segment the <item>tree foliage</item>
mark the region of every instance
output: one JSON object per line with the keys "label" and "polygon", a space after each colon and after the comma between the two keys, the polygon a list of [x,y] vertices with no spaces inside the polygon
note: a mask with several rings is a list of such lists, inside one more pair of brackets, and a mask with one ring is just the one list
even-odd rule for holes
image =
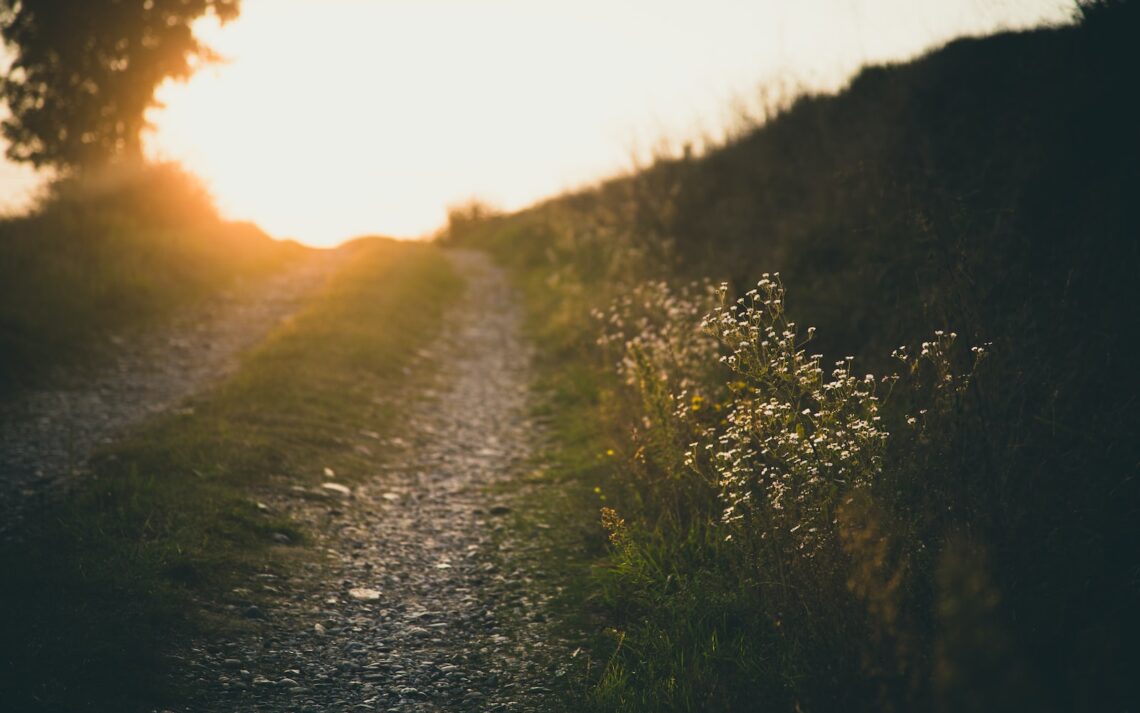
{"label": "tree foliage", "polygon": [[212,59],[213,53],[195,38],[191,25],[196,19],[211,11],[224,22],[238,16],[240,0],[0,0],[0,34],[13,59],[0,83],[0,94],[7,102],[12,114],[2,124],[3,135],[9,140],[8,158],[30,162],[36,166],[85,167],[119,158],[137,158],[141,152],[141,132],[145,126],[145,111],[154,104],[155,89],[167,78],[186,79],[192,72],[196,61]]}

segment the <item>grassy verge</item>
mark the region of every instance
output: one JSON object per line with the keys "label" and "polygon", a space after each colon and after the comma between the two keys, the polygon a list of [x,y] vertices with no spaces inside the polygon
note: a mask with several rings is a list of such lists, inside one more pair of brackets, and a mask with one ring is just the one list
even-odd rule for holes
{"label": "grassy verge", "polygon": [[[545,466],[523,481],[508,485],[520,500],[513,525],[535,543],[544,577],[539,583],[553,593],[553,624],[566,639],[577,644],[570,676],[553,683],[567,710],[592,711],[707,710],[747,710],[767,681],[758,672],[762,643],[753,595],[727,572],[733,570],[732,554],[710,528],[698,528],[678,541],[670,531],[642,531],[635,553],[609,538],[600,513],[606,507],[626,515],[643,513],[648,495],[630,487],[628,461],[635,457],[630,444],[629,417],[640,417],[611,368],[592,347],[596,334],[586,302],[551,291],[548,271],[516,264],[515,277],[530,306],[529,337],[545,347],[538,353],[540,399],[533,415],[547,425],[551,437],[539,460]],[[768,695],[763,698],[779,710],[778,699]],[[606,301],[596,292],[589,303]]]}
{"label": "grassy verge", "polygon": [[[174,693],[163,688],[162,655],[168,642],[206,624],[195,612],[194,597],[223,592],[251,573],[285,565],[303,546],[286,555],[273,546],[273,533],[283,533],[302,546],[306,535],[289,522],[259,510],[253,493],[278,481],[314,484],[327,466],[348,479],[365,464],[353,446],[361,430],[382,432],[400,418],[402,388],[415,374],[414,351],[437,332],[448,295],[455,294],[458,280],[439,251],[429,246],[367,240],[356,246],[353,258],[306,310],[247,357],[239,373],[180,413],[164,416],[98,457],[92,474],[67,501],[47,508],[25,542],[0,546],[0,642],[0,699],[9,710],[137,711]],[[211,626],[237,624],[212,621]]]}

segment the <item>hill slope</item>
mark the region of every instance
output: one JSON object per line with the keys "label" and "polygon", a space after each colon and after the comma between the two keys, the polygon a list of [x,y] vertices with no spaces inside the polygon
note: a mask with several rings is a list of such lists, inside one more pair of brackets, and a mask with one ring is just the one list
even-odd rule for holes
{"label": "hill slope", "polygon": [[[867,68],[836,96],[803,96],[766,124],[700,157],[663,158],[645,170],[511,215],[458,223],[445,239],[495,250],[526,286],[563,411],[565,518],[585,532],[577,557],[608,557],[610,572],[586,589],[580,602],[602,602],[597,622],[621,632],[617,649],[597,642],[597,655],[609,662],[589,695],[605,710],[746,710],[762,699],[781,710],[984,709],[1101,710],[1130,699],[1126,673],[1133,664],[1140,555],[1132,542],[1139,509],[1136,390],[1126,378],[1140,323],[1138,218],[1140,148],[1134,3],[1108,3],[1080,26],[956,41],[909,64]],[[718,357],[744,348],[722,340],[717,351],[693,337],[698,321],[679,316],[712,306],[680,291],[644,287],[647,280],[725,279],[734,298],[772,271],[782,271],[788,315],[819,329],[809,351],[825,354],[821,364],[855,354],[860,372],[893,373],[892,348],[947,334],[945,375],[962,387],[943,400],[934,358],[913,360],[880,413],[892,434],[879,459],[860,466],[870,485],[855,489],[856,477],[823,476],[828,488],[797,485],[797,513],[826,512],[818,527],[827,547],[805,558],[801,539],[775,527],[790,517],[758,470],[740,467],[757,505],[747,532],[721,521],[731,479],[713,463],[682,464],[689,439],[735,432],[707,410],[739,416],[776,395],[764,389],[771,372],[715,366]],[[820,395],[803,392],[809,410],[766,425],[750,420],[745,446],[766,449],[816,433]],[[609,351],[592,347],[602,328],[587,315],[615,297],[626,301],[611,313]],[[599,539],[596,489],[608,496],[611,545]],[[984,365],[970,366],[970,345],[989,345]],[[758,462],[792,467],[768,449]],[[905,434],[914,416],[927,419],[914,438]]]}

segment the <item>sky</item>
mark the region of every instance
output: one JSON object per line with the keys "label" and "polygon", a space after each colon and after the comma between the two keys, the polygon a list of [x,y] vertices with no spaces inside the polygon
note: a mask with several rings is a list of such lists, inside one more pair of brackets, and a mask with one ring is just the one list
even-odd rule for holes
{"label": "sky", "polygon": [[[254,221],[275,237],[291,237],[313,245],[332,245],[361,234],[422,237],[444,224],[447,206],[474,197],[510,210],[628,169],[658,145],[721,136],[744,108],[757,109],[762,87],[840,88],[863,64],[910,58],[955,36],[1065,22],[1073,15],[1073,0],[572,0],[243,0],[241,18],[224,26],[204,19],[196,30],[226,60],[202,68],[190,81],[161,86],[146,143],[150,157],[180,161],[204,179],[226,217]],[[0,162],[0,208],[19,209],[41,179],[25,167]]]}

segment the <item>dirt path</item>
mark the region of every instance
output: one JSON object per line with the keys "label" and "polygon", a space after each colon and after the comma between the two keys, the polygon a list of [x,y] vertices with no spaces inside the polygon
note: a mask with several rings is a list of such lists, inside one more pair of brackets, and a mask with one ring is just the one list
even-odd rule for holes
{"label": "dirt path", "polygon": [[[527,415],[531,356],[519,335],[519,310],[502,274],[482,253],[456,252],[450,256],[468,282],[466,294],[456,298],[441,339],[425,357],[439,363],[443,377],[433,397],[412,403],[401,435],[377,446],[388,449],[374,476],[348,490],[336,485],[318,491],[287,488],[261,494],[268,506],[305,522],[328,559],[289,579],[271,574],[234,593],[240,600],[228,609],[243,608],[257,633],[239,642],[198,641],[181,663],[188,687],[199,694],[187,711],[537,711],[554,709],[548,686],[566,671],[556,662],[568,660],[564,645],[552,639],[530,578],[542,574],[517,565],[524,543],[513,541],[504,525],[510,508],[489,498],[487,487],[515,475],[530,462],[537,434]],[[250,608],[239,597],[268,594],[271,604]]]}
{"label": "dirt path", "polygon": [[116,339],[116,356],[95,375],[63,375],[53,388],[26,393],[13,403],[0,403],[0,536],[19,531],[21,519],[50,488],[81,472],[92,451],[148,417],[165,410],[233,371],[242,351],[262,340],[274,326],[293,315],[309,293],[329,275],[342,257],[336,252],[320,253],[266,282],[228,293],[156,330],[127,339]]}

